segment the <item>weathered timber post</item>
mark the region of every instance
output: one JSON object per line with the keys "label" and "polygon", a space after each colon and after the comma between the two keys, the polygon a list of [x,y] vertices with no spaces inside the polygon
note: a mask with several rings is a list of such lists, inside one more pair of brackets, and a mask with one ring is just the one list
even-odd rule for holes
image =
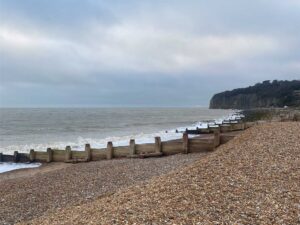
{"label": "weathered timber post", "polygon": [[18,151],[14,151],[14,161],[16,164],[19,160],[19,158]]}
{"label": "weathered timber post", "polygon": [[222,133],[230,132],[231,130],[231,129],[230,125],[226,124],[222,124],[220,127],[221,134]]}
{"label": "weathered timber post", "polygon": [[216,130],[215,132],[214,130],[214,148],[218,147],[220,144],[220,131]]}
{"label": "weathered timber post", "polygon": [[2,157],[3,159],[3,153],[0,153],[0,162],[4,161],[3,160]]}
{"label": "weathered timber post", "polygon": [[109,159],[109,160],[113,158],[113,143],[112,142],[108,142],[107,145],[107,159]]}
{"label": "weathered timber post", "polygon": [[131,139],[129,143],[129,155],[135,155],[136,154],[136,150],[135,141],[134,139]]}
{"label": "weathered timber post", "polygon": [[53,161],[53,152],[51,148],[47,148],[47,158],[46,162],[49,163]]}
{"label": "weathered timber post", "polygon": [[189,146],[188,133],[185,132],[183,135],[183,153],[188,154],[189,152]]}
{"label": "weathered timber post", "polygon": [[70,146],[66,146],[65,153],[65,161],[67,162],[71,160],[71,147]]}
{"label": "weathered timber post", "polygon": [[29,158],[30,162],[34,162],[35,160],[35,154],[34,149],[31,149],[29,154]]}
{"label": "weathered timber post", "polygon": [[217,127],[208,127],[209,131],[210,132],[214,132],[218,130],[219,132],[220,128],[219,126]]}
{"label": "weathered timber post", "polygon": [[155,152],[157,153],[161,153],[162,151],[162,147],[161,138],[159,137],[155,137]]}
{"label": "weathered timber post", "polygon": [[234,125],[233,124],[229,124],[229,131],[228,129],[229,132],[234,131]]}
{"label": "weathered timber post", "polygon": [[86,158],[87,162],[91,161],[92,159],[91,149],[90,144],[86,144],[85,146]]}
{"label": "weathered timber post", "polygon": [[245,130],[245,124],[246,123],[242,122],[242,130]]}

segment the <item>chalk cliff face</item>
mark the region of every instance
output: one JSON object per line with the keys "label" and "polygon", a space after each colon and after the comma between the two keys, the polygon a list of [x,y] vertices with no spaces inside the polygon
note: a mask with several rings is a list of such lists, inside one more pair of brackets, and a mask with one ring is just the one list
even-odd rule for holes
{"label": "chalk cliff face", "polygon": [[210,108],[215,109],[245,109],[254,108],[277,107],[282,107],[287,106],[296,107],[300,107],[300,80],[290,81],[276,81],[276,80],[272,82],[268,81],[264,81],[263,83],[259,83],[253,86],[246,88],[235,89],[231,91],[227,91],[217,94],[213,96],[210,102]]}

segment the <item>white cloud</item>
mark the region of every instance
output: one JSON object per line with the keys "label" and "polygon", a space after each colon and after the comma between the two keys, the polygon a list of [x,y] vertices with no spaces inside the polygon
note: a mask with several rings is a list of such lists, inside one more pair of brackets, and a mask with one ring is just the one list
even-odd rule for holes
{"label": "white cloud", "polygon": [[[58,86],[62,88],[70,84],[77,90],[82,90],[82,83],[87,81],[87,86],[92,85],[97,86],[91,95],[98,96],[105,85],[110,92],[125,90],[128,85],[138,93],[148,80],[162,87],[174,88],[179,83],[184,83],[181,89],[190,90],[190,83],[199,81],[208,83],[212,80],[219,80],[219,89],[227,88],[231,85],[250,84],[266,79],[293,78],[299,74],[299,34],[298,23],[299,17],[299,0],[277,1],[271,2],[266,0],[248,1],[233,0],[227,1],[212,0],[208,2],[198,1],[177,2],[169,0],[165,1],[156,0],[149,2],[130,0],[126,2],[98,1],[85,1],[73,0],[70,7],[68,2],[46,2],[31,0],[32,5],[19,1],[3,0],[0,5],[0,90],[14,90],[10,85],[27,90],[30,96],[34,95],[33,87],[42,89],[49,84],[53,86],[53,93],[57,92]],[[202,87],[202,93],[211,87]],[[68,8],[67,12],[59,10]],[[194,89],[198,92],[198,84]],[[233,77],[235,82],[230,82]],[[10,97],[15,98],[16,94]]]}
{"label": "white cloud", "polygon": [[[95,26],[85,31],[84,39],[70,40],[64,37],[53,38],[53,36],[45,34],[37,34],[29,30],[25,32],[20,29],[0,28],[0,37],[1,41],[0,48],[7,54],[17,54],[27,58],[29,54],[35,55],[40,58],[47,58],[52,60],[54,67],[63,66],[65,71],[76,74],[81,73],[88,74],[92,72],[112,72],[115,70],[124,70],[132,72],[180,73],[197,69],[208,69],[217,64],[229,64],[237,60],[246,60],[252,57],[276,53],[280,48],[276,39],[267,36],[247,34],[217,35],[200,35],[183,32],[156,29],[152,27],[144,27],[141,25],[122,24],[110,27],[100,27]],[[41,64],[37,64],[36,67],[41,67]]]}

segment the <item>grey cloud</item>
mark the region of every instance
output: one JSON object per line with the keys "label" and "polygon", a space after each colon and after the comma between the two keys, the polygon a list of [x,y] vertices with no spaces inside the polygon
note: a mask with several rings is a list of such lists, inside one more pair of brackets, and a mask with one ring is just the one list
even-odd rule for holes
{"label": "grey cloud", "polygon": [[248,85],[267,79],[300,79],[300,35],[298,27],[300,19],[300,5],[296,0],[278,1],[257,0],[253,1],[236,0],[228,1],[215,0],[209,1],[160,1],[156,0],[149,2],[132,0],[128,1],[75,1],[67,0],[57,1],[35,0],[22,1],[12,0],[0,0],[0,106],[53,105],[186,105],[207,105],[212,94],[216,92]]}

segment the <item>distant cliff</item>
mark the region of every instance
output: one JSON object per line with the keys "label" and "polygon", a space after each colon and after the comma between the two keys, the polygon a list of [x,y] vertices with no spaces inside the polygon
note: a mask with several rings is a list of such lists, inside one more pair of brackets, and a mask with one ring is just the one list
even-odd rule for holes
{"label": "distant cliff", "polygon": [[254,108],[277,107],[282,107],[286,106],[295,107],[300,107],[300,80],[288,81],[280,81],[274,80],[273,82],[267,81],[262,82],[250,87],[244,88],[235,89],[231,91],[226,91],[221,93],[215,94],[212,98],[210,102],[210,109],[245,109]]}

